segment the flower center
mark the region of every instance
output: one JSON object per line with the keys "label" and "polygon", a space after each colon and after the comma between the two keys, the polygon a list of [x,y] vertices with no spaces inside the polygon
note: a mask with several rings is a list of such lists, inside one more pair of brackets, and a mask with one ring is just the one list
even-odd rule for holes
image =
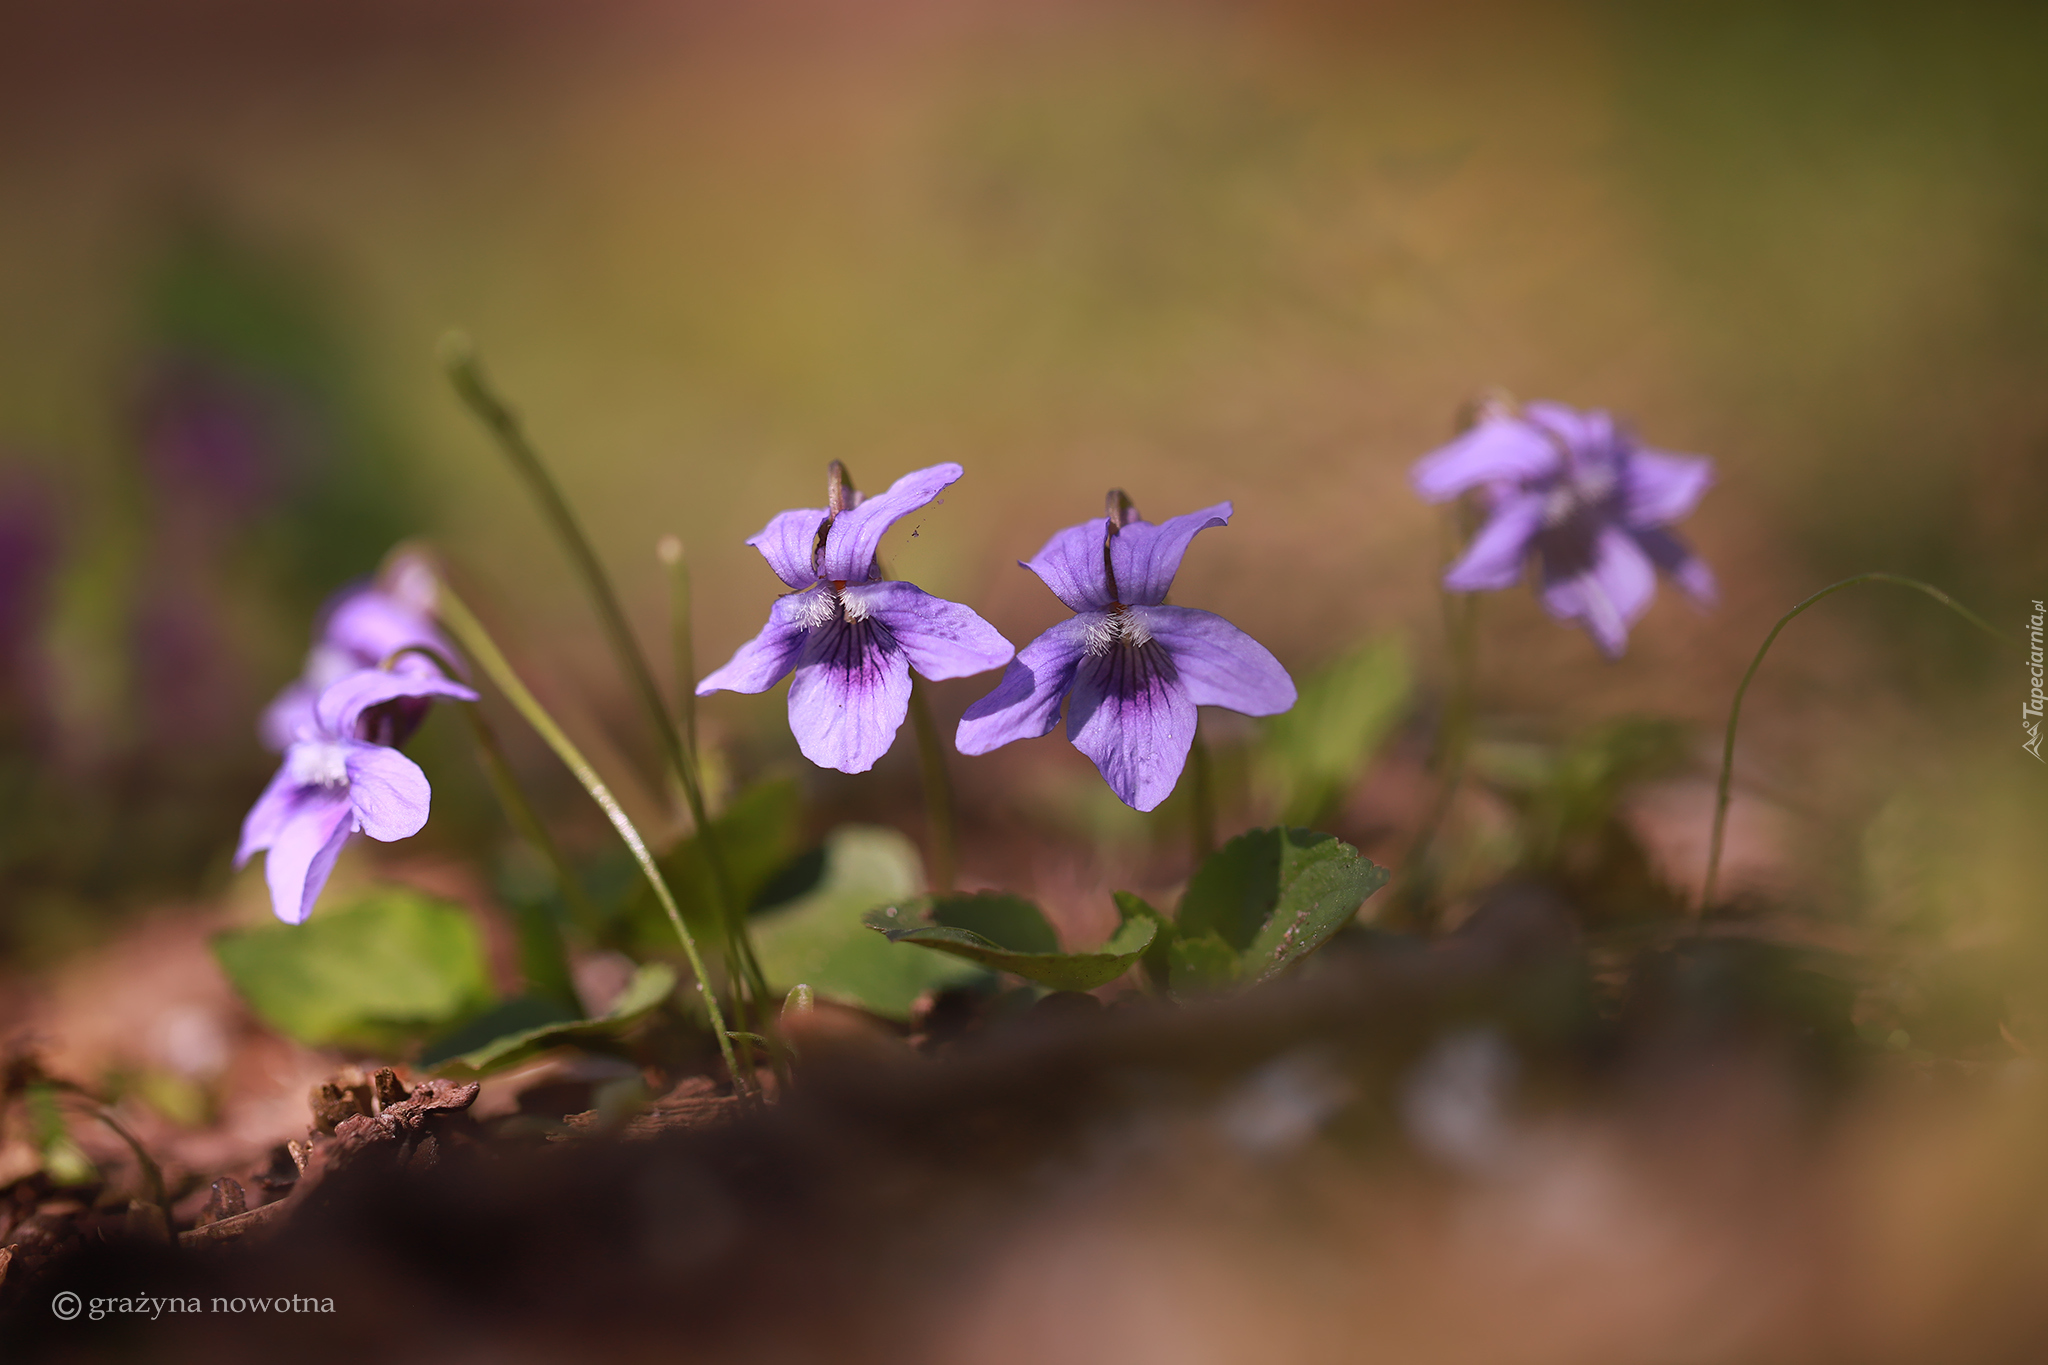
{"label": "flower center", "polygon": [[1114,601],[1087,627],[1086,652],[1089,657],[1098,657],[1117,647],[1134,650],[1141,649],[1152,642],[1153,637],[1142,621],[1123,604]]}
{"label": "flower center", "polygon": [[349,784],[346,763],[347,750],[344,745],[328,741],[300,741],[292,745],[287,752],[286,765],[290,778],[296,786],[340,787]]}
{"label": "flower center", "polygon": [[1606,460],[1575,461],[1546,494],[1542,515],[1543,525],[1548,529],[1556,529],[1610,500],[1619,486],[1618,462]]}

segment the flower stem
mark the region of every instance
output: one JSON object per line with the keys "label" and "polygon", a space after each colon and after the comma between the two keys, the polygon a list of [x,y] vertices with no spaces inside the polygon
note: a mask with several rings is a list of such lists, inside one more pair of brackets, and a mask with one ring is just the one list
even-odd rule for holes
{"label": "flower stem", "polygon": [[1823,588],[1796,605],[1776,622],[1756,653],[1735,691],[1725,732],[1707,864],[1700,905],[1702,914],[1713,906],[1723,850],[1727,812],[1730,802],[1735,740],[1745,695],[1763,660],[1781,631],[1795,618],[1825,598],[1841,590],[1864,582],[1882,582],[1913,589],[1936,601],[2001,643],[2013,643],[2007,636],[1941,590],[1923,581],[1887,572],[1877,571],[1861,573]]}
{"label": "flower stem", "polygon": [[725,921],[732,978],[747,981],[760,1007],[766,1008],[766,997],[730,872],[715,831],[711,827],[692,755],[667,707],[603,566],[568,503],[526,435],[516,413],[490,388],[469,338],[452,331],[441,340],[441,359],[456,393],[490,432],[529,490],[591,598],[600,626],[632,691],[645,712],[684,795],[698,837],[702,842],[721,918]]}
{"label": "flower stem", "polygon": [[957,865],[953,795],[943,749],[923,680],[912,674],[910,708],[917,743],[927,822],[927,871],[931,890],[939,895],[954,891]]}
{"label": "flower stem", "polygon": [[695,695],[696,674],[694,661],[692,592],[690,571],[683,542],[678,536],[663,536],[657,547],[657,558],[669,570],[671,658],[674,681],[674,707],[681,728],[685,755],[693,761],[699,757]]}
{"label": "flower stem", "polygon": [[746,1094],[751,1088],[734,1056],[732,1039],[705,963],[670,890],[644,840],[601,778],[517,675],[481,623],[443,583],[439,592],[437,614],[469,655],[570,770],[607,817],[634,858],[674,928],[703,997],[710,1024],[737,1093]]}
{"label": "flower stem", "polygon": [[[1420,915],[1434,895],[1435,877],[1431,860],[1435,843],[1462,782],[1470,747],[1475,701],[1479,595],[1439,590],[1450,660],[1450,680],[1433,747],[1432,762],[1439,772],[1438,790],[1408,850],[1403,870],[1404,894],[1401,899],[1412,914]],[[1447,524],[1450,528],[1448,563],[1455,561],[1471,531],[1469,509],[1455,508]]]}
{"label": "flower stem", "polygon": [[[476,703],[464,706],[486,775],[509,820],[525,841],[551,866],[565,902],[587,932],[597,937],[601,930],[600,918],[557,844],[537,816],[509,767],[495,734]],[[516,906],[521,971],[529,990],[570,1007],[580,1016],[585,1012],[573,982],[559,928],[544,904],[532,903]]]}
{"label": "flower stem", "polygon": [[1198,722],[1190,750],[1191,801],[1190,806],[1193,863],[1198,869],[1217,848],[1217,819],[1213,765],[1209,749],[1201,735]]}

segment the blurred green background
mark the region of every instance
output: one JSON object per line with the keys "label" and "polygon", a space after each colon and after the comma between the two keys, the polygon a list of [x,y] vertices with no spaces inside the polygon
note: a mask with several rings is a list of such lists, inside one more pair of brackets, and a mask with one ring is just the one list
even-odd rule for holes
{"label": "blurred green background", "polygon": [[[407,534],[431,537],[574,728],[622,773],[647,773],[627,700],[536,516],[444,388],[432,349],[445,326],[467,327],[586,518],[652,642],[666,612],[652,545],[672,531],[691,546],[705,667],[755,631],[777,583],[742,541],[779,508],[817,503],[826,460],[842,458],[868,487],[937,459],[961,459],[968,477],[889,542],[892,571],[975,606],[1019,642],[1063,613],[1016,561],[1121,484],[1153,518],[1231,498],[1238,517],[1190,553],[1175,600],[1224,612],[1300,671],[1386,632],[1409,640],[1427,701],[1442,684],[1438,514],[1406,491],[1406,465],[1446,437],[1458,405],[1485,386],[1628,413],[1651,444],[1716,456],[1721,482],[1686,529],[1723,576],[1724,604],[1702,617],[1667,591],[1615,666],[1517,592],[1485,603],[1481,709],[1507,732],[1557,736],[1633,711],[1717,729],[1735,680],[1774,616],[1819,584],[1868,567],[1928,575],[2008,629],[2048,590],[2048,12],[1974,4],[815,4],[261,3],[190,0],[176,5],[22,3],[0,16],[0,950],[30,964],[99,933],[105,912],[218,892],[242,810],[269,772],[253,717],[297,665],[317,603]],[[1760,680],[1743,752],[1745,789],[1783,818],[1777,893],[1819,914],[2001,939],[2036,937],[2047,776],[2018,747],[2025,671],[1919,600],[1871,589],[1795,626]],[[1052,739],[954,767],[981,839],[1065,804],[1093,820],[1087,760]],[[422,735],[438,798],[424,848],[458,854],[501,837],[456,734]],[[821,815],[916,819],[908,737],[869,781],[803,774]],[[706,706],[736,769],[758,772],[793,759],[777,695]],[[1349,807],[1347,838],[1399,825],[1405,789],[1390,779]],[[569,822],[594,828],[543,755],[518,754]],[[1094,887],[1099,849],[1037,875]],[[1670,823],[1700,825],[1698,785],[1669,796]],[[991,680],[938,688],[947,720]]]}

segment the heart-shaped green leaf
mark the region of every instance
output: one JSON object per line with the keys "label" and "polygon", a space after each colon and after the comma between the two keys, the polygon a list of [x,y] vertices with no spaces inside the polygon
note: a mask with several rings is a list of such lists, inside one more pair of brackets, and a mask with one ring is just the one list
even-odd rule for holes
{"label": "heart-shaped green leaf", "polygon": [[[931,896],[891,904],[870,912],[863,921],[895,943],[909,943],[949,954],[1059,990],[1089,991],[1122,976],[1152,946],[1160,925],[1145,916],[1126,917],[1115,937],[1091,954],[1058,952],[1056,937],[1036,905],[1019,897],[989,892],[969,895]],[[1004,933],[1004,942],[989,936]]]}
{"label": "heart-shaped green leaf", "polygon": [[1238,976],[1248,983],[1270,978],[1327,941],[1388,878],[1388,872],[1333,836],[1301,829],[1253,829],[1229,842],[1198,869],[1182,898],[1176,923],[1182,940],[1199,940],[1210,934],[1242,955]]}
{"label": "heart-shaped green leaf", "polygon": [[213,940],[214,955],[239,993],[261,1017],[286,1035],[313,1046],[340,1045],[397,1057],[411,1043],[483,1008],[492,1000],[481,938],[472,916],[462,908],[407,888],[380,888],[341,908],[318,913],[303,925],[272,924],[222,933]]}
{"label": "heart-shaped green leaf", "polygon": [[544,1024],[511,1032],[452,1056],[448,1047],[466,1040],[453,1034],[441,1047],[430,1047],[419,1064],[460,1079],[508,1068],[551,1048],[568,1045],[603,1045],[616,1041],[658,1007],[674,992],[677,977],[672,969],[663,963],[643,964],[610,1009],[597,1018]]}

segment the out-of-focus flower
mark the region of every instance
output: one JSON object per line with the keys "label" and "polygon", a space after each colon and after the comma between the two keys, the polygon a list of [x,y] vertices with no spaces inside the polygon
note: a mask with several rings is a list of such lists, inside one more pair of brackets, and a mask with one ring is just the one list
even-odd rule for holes
{"label": "out-of-focus flower", "polygon": [[383,842],[416,834],[428,817],[431,790],[423,770],[389,744],[406,708],[425,707],[435,696],[475,701],[476,692],[431,670],[405,672],[367,669],[349,674],[323,691],[312,708],[312,718],[285,749],[281,768],[246,816],[234,865],[241,867],[257,852],[267,850],[265,874],[276,915],[287,923],[303,923],[325,884],[343,844],[357,830]]}
{"label": "out-of-focus flower", "polygon": [[1519,583],[1531,555],[1538,561],[1541,599],[1554,618],[1581,623],[1604,654],[1620,657],[1630,628],[1647,610],[1655,594],[1657,569],[1663,569],[1701,606],[1715,601],[1714,575],[1668,527],[1689,514],[1714,479],[1711,459],[1646,450],[1604,411],[1580,412],[1555,402],[1530,402],[1517,411],[1502,404],[1486,410],[1472,429],[1420,460],[1410,473],[1414,487],[1427,501],[1445,501],[1477,488],[1489,503],[1490,516],[1458,562],[1444,576],[1445,589],[1462,592],[1504,589]]}
{"label": "out-of-focus flower", "polygon": [[934,681],[966,676],[1000,666],[1014,657],[1014,647],[972,609],[927,594],[909,583],[883,580],[875,559],[882,536],[896,520],[928,504],[964,471],[954,462],[906,473],[884,493],[868,499],[848,488],[842,466],[833,462],[826,508],[783,511],[746,544],[755,546],[791,591],[776,600],[763,630],[695,688],[699,696],[719,690],[760,693],[793,672],[788,703],[790,726],[806,759],[850,774],[868,770],[889,748],[908,711],[911,669]]}
{"label": "out-of-focus flower", "polygon": [[[346,588],[325,607],[300,677],[285,687],[265,710],[258,727],[266,746],[281,752],[313,724],[315,702],[333,683],[360,670],[377,668],[389,659],[394,672],[406,675],[440,675],[436,664],[417,654],[397,654],[408,648],[425,648],[459,667],[456,652],[431,619],[436,584],[431,568],[413,557],[400,555],[377,583]],[[396,743],[402,741],[425,715],[425,701],[395,706],[392,715]]]}
{"label": "out-of-focus flower", "polygon": [[1077,615],[1048,630],[1020,650],[995,690],[966,709],[955,742],[964,754],[983,754],[1015,740],[1042,736],[1054,729],[1066,698],[1069,741],[1092,759],[1117,797],[1143,812],[1157,807],[1176,785],[1195,737],[1198,705],[1214,705],[1256,716],[1279,714],[1293,706],[1297,691],[1287,672],[1263,646],[1213,612],[1162,605],[1188,545],[1199,530],[1226,525],[1233,508],[1226,502],[1155,525],[1137,518],[1128,498],[1111,493],[1112,514],[1061,530],[1025,565]]}

